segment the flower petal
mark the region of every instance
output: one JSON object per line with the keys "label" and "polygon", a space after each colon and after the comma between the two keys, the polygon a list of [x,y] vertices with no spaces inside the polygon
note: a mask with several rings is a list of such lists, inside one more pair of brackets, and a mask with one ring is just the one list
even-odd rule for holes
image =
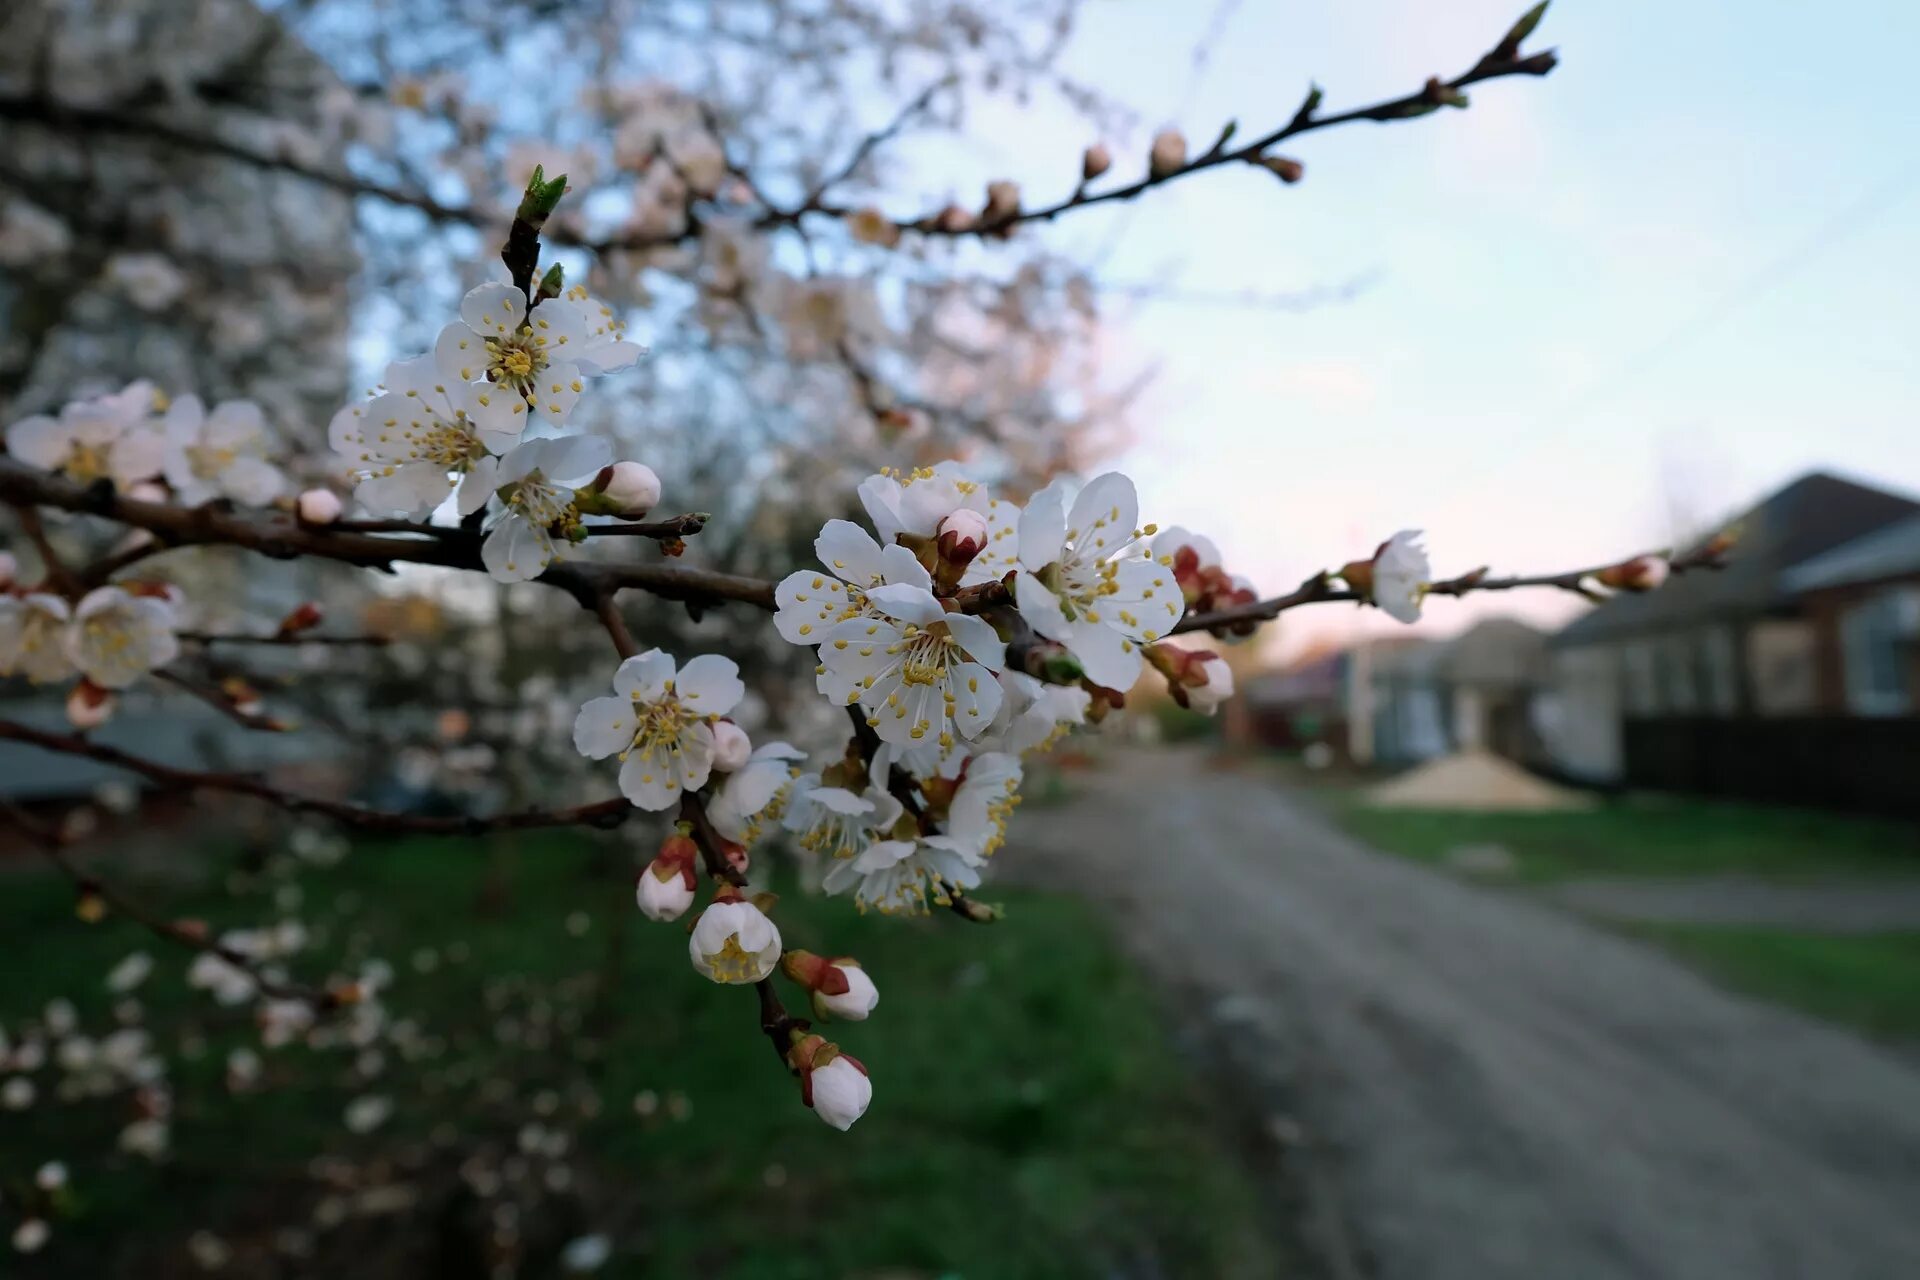
{"label": "flower petal", "polygon": [[731,659],[720,655],[704,654],[690,659],[681,670],[675,684],[675,690],[681,701],[698,714],[708,716],[724,715],[739,703],[746,690],[739,677],[737,664]]}
{"label": "flower petal", "polygon": [[868,593],[868,601],[885,614],[900,621],[925,625],[941,620],[946,614],[939,601],[926,589],[916,586],[900,584],[872,588]]}
{"label": "flower petal", "polygon": [[591,700],[584,704],[577,715],[573,731],[573,741],[577,751],[588,758],[601,759],[628,748],[633,741],[635,717],[631,699],[622,697],[602,697]]}
{"label": "flower petal", "polygon": [[1131,479],[1119,472],[1108,472],[1089,482],[1074,501],[1067,522],[1067,540],[1074,544],[1082,559],[1105,560],[1131,538],[1137,525],[1138,503],[1135,487]]}
{"label": "flower petal", "polygon": [[839,577],[863,587],[881,579],[883,571],[883,555],[881,546],[863,529],[851,521],[837,519],[826,522],[813,546],[821,562]]}
{"label": "flower petal", "polygon": [[968,614],[948,614],[945,619],[949,631],[972,660],[994,672],[1000,671],[1005,665],[1005,645],[991,624],[980,618]]}
{"label": "flower petal", "polygon": [[1033,630],[1048,639],[1065,644],[1073,638],[1072,626],[1067,620],[1057,597],[1030,574],[1024,573],[1017,576],[1014,584],[1016,601],[1019,612]]}
{"label": "flower petal", "polygon": [[505,336],[516,328],[525,314],[525,298],[521,291],[508,284],[489,281],[475,288],[465,295],[460,305],[461,319],[479,335],[495,337]]}
{"label": "flower petal", "polygon": [[653,649],[624,660],[616,672],[612,682],[616,693],[631,700],[654,701],[660,698],[674,678],[677,663],[671,655],[659,649]]}

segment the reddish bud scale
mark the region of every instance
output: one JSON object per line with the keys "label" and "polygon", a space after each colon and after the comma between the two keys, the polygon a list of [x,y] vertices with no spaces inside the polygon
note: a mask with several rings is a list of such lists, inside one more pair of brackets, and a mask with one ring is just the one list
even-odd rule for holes
{"label": "reddish bud scale", "polygon": [[281,636],[292,636],[313,628],[320,624],[324,616],[323,612],[317,602],[307,601],[296,607],[283,617],[278,626],[277,633]]}
{"label": "reddish bud scale", "polygon": [[697,888],[697,872],[698,846],[689,836],[676,833],[665,840],[648,870],[664,881],[677,874],[688,889]]}
{"label": "reddish bud scale", "polygon": [[782,970],[790,980],[809,990],[829,995],[846,994],[851,987],[845,972],[834,962],[806,950],[790,950],[783,955],[780,962]]}

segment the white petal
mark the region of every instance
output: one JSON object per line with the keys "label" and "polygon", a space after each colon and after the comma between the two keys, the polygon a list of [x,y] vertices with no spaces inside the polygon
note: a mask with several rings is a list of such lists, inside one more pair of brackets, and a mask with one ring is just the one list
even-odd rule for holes
{"label": "white petal", "polygon": [[1032,498],[1021,514],[1017,525],[1018,559],[1028,570],[1037,571],[1060,558],[1066,530],[1063,496],[1057,488],[1050,485]]}
{"label": "white petal", "polygon": [[1142,659],[1139,647],[1131,644],[1117,631],[1105,625],[1082,621],[1072,624],[1073,634],[1067,645],[1094,684],[1124,693],[1138,680]]}
{"label": "white petal", "polygon": [[72,438],[70,431],[54,418],[44,415],[36,415],[14,423],[6,433],[7,451],[22,463],[41,470],[53,470],[64,462],[70,450]]}
{"label": "white petal", "polygon": [[569,360],[548,365],[529,388],[529,402],[549,423],[560,424],[565,422],[583,390],[582,372]]}
{"label": "white petal", "polygon": [[1095,478],[1078,495],[1069,513],[1067,536],[1082,556],[1102,560],[1111,555],[1130,539],[1137,525],[1138,509],[1137,494],[1132,481],[1120,472],[1109,472]]}
{"label": "white petal", "polygon": [[695,723],[685,729],[678,740],[680,749],[673,757],[677,783],[685,790],[694,791],[705,785],[709,778],[714,754],[714,738],[711,728],[703,723]]}
{"label": "white petal", "polygon": [[664,693],[668,684],[674,680],[676,664],[672,656],[659,649],[653,649],[624,660],[616,672],[613,681],[614,690],[621,696],[646,702],[658,700]]}
{"label": "white petal", "polygon": [[996,673],[1004,667],[1005,645],[991,624],[977,617],[956,613],[947,615],[945,620],[950,632],[969,656],[976,662]]}
{"label": "white petal", "polygon": [[601,759],[626,749],[633,742],[635,717],[632,700],[622,697],[603,697],[591,700],[582,706],[574,724],[573,739],[576,750],[585,757]]}
{"label": "white petal", "polygon": [[622,794],[637,807],[650,811],[665,811],[678,803],[681,794],[679,780],[675,777],[670,763],[661,751],[646,755],[636,752],[627,757],[619,772],[619,784]]}
{"label": "white petal", "polygon": [[1019,612],[1033,630],[1048,639],[1065,644],[1073,638],[1072,626],[1067,620],[1057,597],[1030,574],[1022,573],[1016,577],[1014,585],[1016,601]]}
{"label": "white petal", "polygon": [[526,519],[509,516],[496,524],[482,545],[482,559],[489,573],[496,581],[509,582],[530,581],[540,576],[553,559],[553,545],[549,535]]}
{"label": "white petal", "polygon": [[950,689],[954,697],[953,718],[956,727],[963,737],[974,738],[989,726],[999,709],[1003,694],[1001,687],[986,667],[973,663],[962,663],[953,668],[950,677]]}
{"label": "white petal", "polygon": [[560,484],[577,486],[591,479],[612,462],[611,445],[602,437],[577,435],[545,441],[540,468],[549,480]]}
{"label": "white petal", "polygon": [[675,684],[676,691],[682,702],[700,715],[722,716],[736,706],[745,693],[744,685],[738,675],[738,667],[732,659],[720,655],[704,654],[690,659],[681,670]]}
{"label": "white petal", "polygon": [[912,586],[922,591],[931,592],[932,578],[917,556],[905,546],[895,544],[885,548],[881,554],[882,572],[885,582],[890,585]]}
{"label": "white petal", "polygon": [[460,306],[461,320],[482,336],[500,337],[511,333],[525,316],[525,297],[517,288],[505,283],[489,282],[475,288],[465,295]]}
{"label": "white petal", "polygon": [[813,545],[822,564],[831,569],[836,576],[864,587],[881,577],[883,570],[883,549],[864,529],[850,521],[836,519],[826,522]]}
{"label": "white petal", "polygon": [[939,601],[927,589],[908,585],[887,585],[870,589],[868,599],[877,608],[890,617],[909,623],[929,624],[945,617],[945,612]]}
{"label": "white petal", "polygon": [[221,485],[229,496],[241,504],[251,506],[265,506],[280,495],[285,487],[285,478],[278,468],[260,458],[242,457],[237,459],[221,473]]}

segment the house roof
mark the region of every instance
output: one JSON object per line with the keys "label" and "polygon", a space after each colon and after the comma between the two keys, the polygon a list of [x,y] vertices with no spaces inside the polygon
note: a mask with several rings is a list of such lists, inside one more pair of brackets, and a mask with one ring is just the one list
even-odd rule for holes
{"label": "house roof", "polygon": [[1819,471],[1796,479],[1722,527],[1738,527],[1739,539],[1723,570],[1699,570],[1676,576],[1651,593],[1618,595],[1562,630],[1551,642],[1558,648],[1657,632],[1711,620],[1741,620],[1761,617],[1790,603],[1793,592],[1782,579],[1788,569],[1894,523],[1920,516],[1920,504],[1900,495]]}
{"label": "house roof", "polygon": [[1523,686],[1537,683],[1547,675],[1546,636],[1542,631],[1516,618],[1497,616],[1486,618],[1443,645],[1435,663],[1435,673],[1440,679],[1456,684],[1496,687]]}
{"label": "house roof", "polygon": [[1785,587],[1796,594],[1822,589],[1877,581],[1920,573],[1920,517],[1901,521],[1855,539],[1793,567],[1782,577]]}

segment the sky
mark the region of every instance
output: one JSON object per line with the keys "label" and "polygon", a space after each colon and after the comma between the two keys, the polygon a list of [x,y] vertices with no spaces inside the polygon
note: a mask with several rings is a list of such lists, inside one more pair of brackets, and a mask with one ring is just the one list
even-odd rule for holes
{"label": "sky", "polygon": [[[1547,79],[1511,78],[1473,87],[1471,108],[1390,125],[1362,123],[1312,134],[1282,149],[1306,164],[1306,181],[1287,188],[1260,170],[1221,170],[1158,189],[1121,211],[1084,210],[1038,233],[1102,265],[1103,280],[1167,282],[1177,299],[1110,304],[1115,380],[1151,365],[1159,372],[1137,415],[1137,441],[1119,462],[1139,483],[1144,517],[1210,532],[1233,567],[1272,591],[1360,555],[1398,528],[1424,528],[1438,572],[1560,570],[1646,549],[1735,511],[1806,470],[1821,467],[1920,495],[1920,107],[1908,63],[1920,40],[1920,5],[1558,1],[1527,48],[1558,47],[1563,64]],[[1390,98],[1469,67],[1525,8],[1521,0],[1346,0],[1332,2],[1088,0],[1066,69],[1137,110],[1143,130],[1114,144],[1117,174],[1138,163],[1152,129],[1173,122],[1202,150],[1230,117],[1252,138],[1288,118],[1314,79],[1329,111]],[[1046,103],[980,110],[962,164],[1021,180],[1030,204],[1070,189],[1089,125]],[[1492,607],[1553,621],[1580,607],[1568,596],[1432,602],[1429,625],[1444,633]],[[1341,605],[1289,618],[1283,650],[1395,624]],[[1301,312],[1178,301],[1240,290],[1283,295],[1353,283],[1357,296]],[[1191,53],[1212,30],[1211,60],[1196,76]]]}

